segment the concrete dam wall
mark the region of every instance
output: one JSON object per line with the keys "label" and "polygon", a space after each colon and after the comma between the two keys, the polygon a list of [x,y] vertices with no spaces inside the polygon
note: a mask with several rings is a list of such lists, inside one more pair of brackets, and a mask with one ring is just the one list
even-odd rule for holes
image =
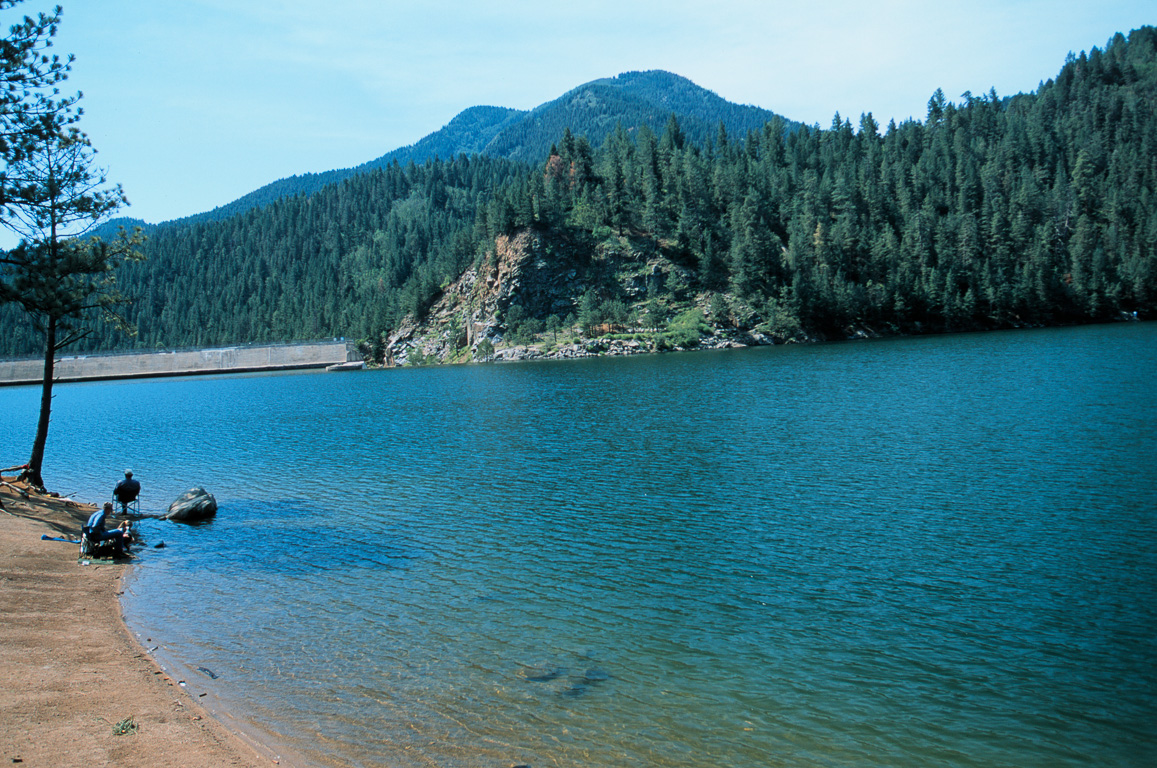
{"label": "concrete dam wall", "polygon": [[[344,341],[321,341],[259,346],[240,346],[164,352],[97,354],[58,357],[54,377],[56,381],[81,381],[285,370],[327,367],[361,359],[353,345]],[[43,376],[43,359],[23,359],[11,361],[0,361],[0,386],[41,383]]]}

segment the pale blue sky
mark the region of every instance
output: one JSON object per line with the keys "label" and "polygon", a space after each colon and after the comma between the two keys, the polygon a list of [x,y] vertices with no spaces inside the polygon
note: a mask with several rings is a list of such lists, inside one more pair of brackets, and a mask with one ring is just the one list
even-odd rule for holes
{"label": "pale blue sky", "polygon": [[[337,0],[59,0],[65,8],[57,49],[77,55],[69,89],[85,92],[83,124],[112,180],[120,182],[133,205],[123,213],[155,222],[209,210],[281,177],[360,164],[436,131],[464,108],[484,104],[530,109],[584,82],[630,70],[666,68],[730,100],[764,107],[796,120],[828,126],[836,110],[854,121],[870,110],[881,123],[925,115],[927,99],[938,86],[954,101],[966,90],[979,94],[994,86],[1001,95],[1032,90],[1059,70],[1067,53],[1103,46],[1113,34],[1157,22],[1154,0],[905,0],[792,2],[740,0],[589,0],[569,4],[516,0],[486,2]],[[55,0],[27,0],[1,19],[6,26],[20,14],[49,7]]]}

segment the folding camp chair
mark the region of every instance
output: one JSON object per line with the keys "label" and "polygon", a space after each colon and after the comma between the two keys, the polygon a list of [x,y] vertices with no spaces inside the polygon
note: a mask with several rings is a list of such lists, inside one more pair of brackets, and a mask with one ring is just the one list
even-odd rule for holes
{"label": "folding camp chair", "polygon": [[112,498],[112,502],[114,506],[114,510],[119,510],[116,514],[125,515],[130,515],[139,516],[139,495],[130,501],[126,502],[119,500],[114,492]]}

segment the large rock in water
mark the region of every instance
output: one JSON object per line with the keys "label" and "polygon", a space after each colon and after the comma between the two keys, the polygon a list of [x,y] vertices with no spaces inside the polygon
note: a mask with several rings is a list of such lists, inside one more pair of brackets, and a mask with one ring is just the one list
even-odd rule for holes
{"label": "large rock in water", "polygon": [[161,519],[183,522],[194,522],[207,519],[215,515],[217,511],[217,503],[214,496],[203,488],[197,487],[187,491],[170,505],[166,514],[162,515]]}

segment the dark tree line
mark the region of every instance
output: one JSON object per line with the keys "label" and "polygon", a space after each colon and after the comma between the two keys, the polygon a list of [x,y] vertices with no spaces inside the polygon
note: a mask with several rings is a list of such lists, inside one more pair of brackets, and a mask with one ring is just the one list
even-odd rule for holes
{"label": "dark tree line", "polygon": [[131,346],[155,348],[225,344],[339,336],[366,337],[397,324],[407,314],[422,313],[449,275],[459,274],[475,258],[475,210],[512,178],[525,174],[525,167],[508,161],[463,157],[453,161],[389,167],[347,180],[309,196],[290,197],[221,222],[206,221],[153,228],[145,245],[148,260],[123,267],[117,277],[123,289],[138,298],[126,315],[138,333],[131,341],[112,329],[102,329],[100,348]]}
{"label": "dark tree line", "polygon": [[[837,115],[828,128],[800,127],[777,118],[738,137],[721,125],[708,140],[692,140],[673,116],[662,130],[620,123],[596,149],[585,137],[563,129],[545,163],[530,165],[478,156],[389,167],[222,221],[156,227],[150,234],[145,262],[125,265],[118,276],[122,287],[139,298],[129,317],[140,330],[134,341],[105,329],[94,335],[92,347],[183,346],[334,336],[378,338],[408,315],[421,316],[446,286],[493,248],[496,236],[531,227],[590,248],[622,236],[653,244],[637,253],[661,254],[693,274],[698,295],[725,294],[740,323],[782,337],[839,336],[862,326],[882,332],[938,331],[1098,321],[1133,312],[1151,316],[1157,295],[1157,29],[1144,28],[1067,61],[1058,75],[1033,93],[1004,98],[993,92],[951,100],[937,90],[928,103],[927,119],[880,127],[869,113],[854,124]],[[0,315],[0,352],[11,356],[35,349],[14,315]]]}
{"label": "dark tree line", "polygon": [[929,101],[926,121],[889,125],[883,133],[869,113],[855,126],[837,115],[829,129],[789,127],[777,118],[737,141],[722,129],[706,148],[687,141],[674,119],[658,138],[644,127],[631,139],[621,128],[594,154],[582,140],[565,135],[541,174],[526,185],[530,204],[511,194],[505,227],[528,224],[520,209],[537,211],[537,224],[644,234],[668,245],[696,267],[704,288],[729,292],[751,303],[756,319],[834,335],[855,325],[943,330],[1105,320],[1125,311],[1152,312],[1157,287],[1153,266],[1157,237],[1157,93],[1156,30],[1148,28],[1112,40],[1105,50],[1069,59],[1059,76],[1034,94],[1002,99],[994,92],[950,103],[939,90]]}

